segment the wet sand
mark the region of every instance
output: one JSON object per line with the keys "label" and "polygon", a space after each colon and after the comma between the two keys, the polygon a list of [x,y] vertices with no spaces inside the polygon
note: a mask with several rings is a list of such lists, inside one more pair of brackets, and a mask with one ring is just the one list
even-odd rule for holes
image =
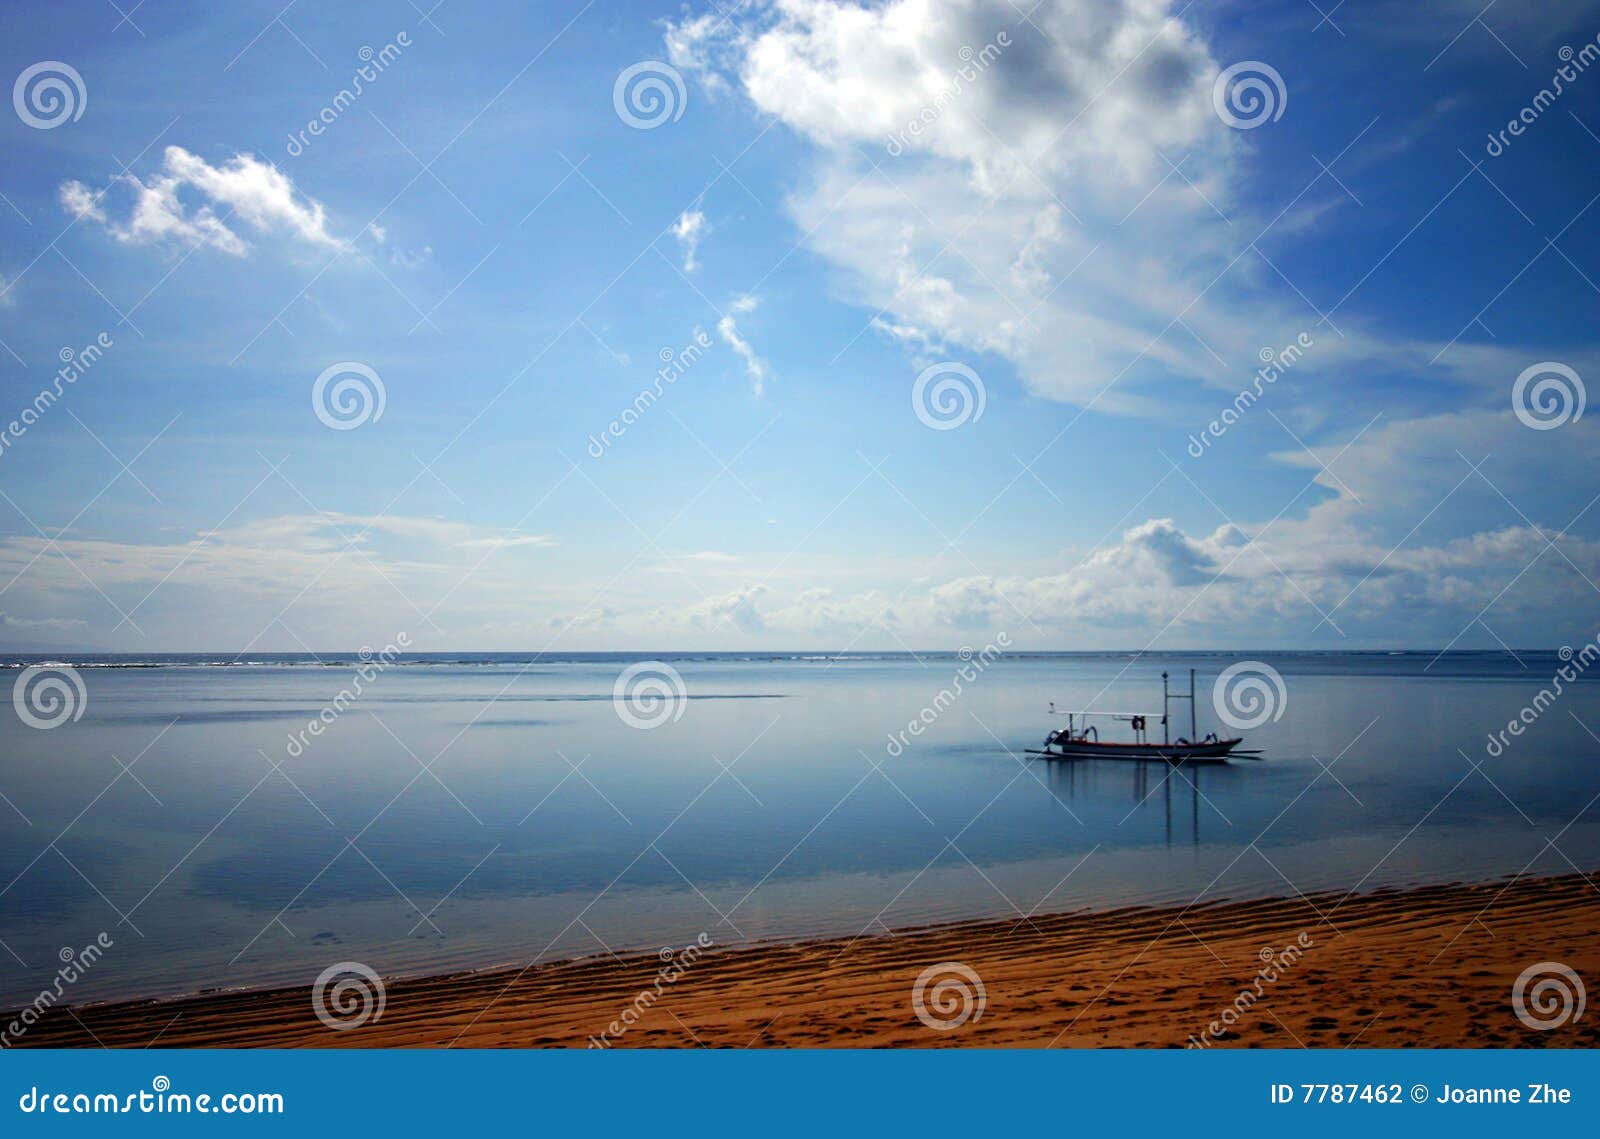
{"label": "wet sand", "polygon": [[[683,952],[670,964],[658,955],[594,958],[464,974],[386,980],[382,1015],[350,1030],[332,1031],[316,1014],[309,986],[51,1010],[14,1043],[21,1046],[198,1047],[697,1047],[1316,1047],[1477,1046],[1592,1047],[1600,1045],[1600,1015],[1590,1011],[1548,1031],[1526,1026],[1513,1008],[1513,989],[1522,971],[1545,961],[1563,964],[1591,983],[1600,978],[1600,891],[1589,876],[1575,875],[1484,884],[1053,915],[898,931],[890,935]],[[953,962],[970,972],[934,971],[915,994],[924,972]]]}

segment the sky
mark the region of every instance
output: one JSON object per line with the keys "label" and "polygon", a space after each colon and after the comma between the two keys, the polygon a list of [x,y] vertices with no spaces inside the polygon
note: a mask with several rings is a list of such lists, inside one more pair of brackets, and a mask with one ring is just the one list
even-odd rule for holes
{"label": "sky", "polygon": [[13,82],[0,147],[0,648],[239,652],[378,648],[404,634],[416,650],[908,650],[984,645],[1003,632],[1017,649],[1577,648],[1600,634],[1600,478],[1584,383],[1600,373],[1600,2],[1042,0],[686,3],[174,3],[11,3],[0,15],[0,72]]}

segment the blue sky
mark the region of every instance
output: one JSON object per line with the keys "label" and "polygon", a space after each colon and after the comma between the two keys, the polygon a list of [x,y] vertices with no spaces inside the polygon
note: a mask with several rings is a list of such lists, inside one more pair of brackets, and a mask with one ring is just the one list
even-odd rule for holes
{"label": "blue sky", "polygon": [[[793,0],[714,6],[414,3],[201,6],[96,2],[8,7],[2,53],[14,105],[0,120],[0,419],[38,405],[63,357],[105,336],[111,347],[0,448],[0,645],[237,651],[383,645],[404,630],[420,649],[915,648],[976,644],[1002,630],[1025,648],[1575,646],[1595,636],[1600,559],[1593,416],[1573,414],[1599,363],[1600,69],[1583,70],[1600,29],[1600,3],[1167,4],[1158,0],[849,4]],[[318,376],[353,362],[379,378],[382,414],[336,431],[312,407]],[[589,443],[654,383],[655,369],[701,337],[710,345],[594,458]],[[1255,382],[1261,351],[1303,350],[1203,446],[1192,443]],[[925,371],[959,425],[913,406]],[[1529,368],[1522,395],[1546,390],[1545,428],[1512,391]],[[366,48],[388,62],[355,94]]]}

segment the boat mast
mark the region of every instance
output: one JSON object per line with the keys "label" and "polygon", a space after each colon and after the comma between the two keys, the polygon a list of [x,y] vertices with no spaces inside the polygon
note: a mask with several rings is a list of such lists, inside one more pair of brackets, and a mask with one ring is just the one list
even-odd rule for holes
{"label": "boat mast", "polygon": [[1163,745],[1170,744],[1170,737],[1168,708],[1170,699],[1168,688],[1168,673],[1164,670],[1162,674],[1163,684],[1163,714],[1162,718],[1163,734]]}
{"label": "boat mast", "polygon": [[1190,690],[1187,696],[1174,696],[1170,694],[1167,671],[1162,673],[1163,685],[1163,744],[1170,744],[1169,716],[1168,711],[1170,699],[1189,700],[1191,712],[1191,730],[1189,742],[1193,743],[1197,742],[1197,720],[1195,702],[1195,669],[1190,669]]}

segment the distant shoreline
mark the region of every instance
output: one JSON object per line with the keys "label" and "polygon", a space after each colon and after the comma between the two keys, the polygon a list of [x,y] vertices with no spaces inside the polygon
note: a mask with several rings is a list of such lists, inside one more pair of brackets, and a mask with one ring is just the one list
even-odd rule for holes
{"label": "distant shoreline", "polygon": [[[973,653],[971,647],[889,651],[772,650],[544,651],[405,650],[388,667],[478,666],[552,664],[620,664],[651,660],[676,663],[922,662],[928,660],[965,660]],[[92,650],[0,650],[0,669],[22,669],[39,665],[88,669],[334,667],[349,668],[370,658],[351,650],[262,652],[115,652]],[[1117,660],[1142,659],[1160,663],[1188,660],[1234,660],[1245,657],[1278,660],[1361,657],[1368,658],[1421,657],[1436,659],[1557,657],[1560,649],[1442,649],[1419,648],[1317,649],[1075,650],[1006,649],[1005,660]]]}
{"label": "distant shoreline", "polygon": [[1529,1006],[1540,1004],[1525,971],[1556,962],[1593,984],[1600,980],[1600,896],[1586,874],[1553,877],[1171,907],[1139,907],[936,926],[885,934],[725,949],[694,944],[662,953],[576,959],[529,967],[385,980],[383,1015],[350,1031],[333,1031],[316,1015],[311,987],[278,988],[53,1009],[15,1043],[30,1047],[631,1047],[639,1046],[920,1047],[973,1046],[1046,1047],[1597,1046],[1600,1018],[1587,1014],[1545,1031],[1517,1014],[1512,995],[1522,977]]}

